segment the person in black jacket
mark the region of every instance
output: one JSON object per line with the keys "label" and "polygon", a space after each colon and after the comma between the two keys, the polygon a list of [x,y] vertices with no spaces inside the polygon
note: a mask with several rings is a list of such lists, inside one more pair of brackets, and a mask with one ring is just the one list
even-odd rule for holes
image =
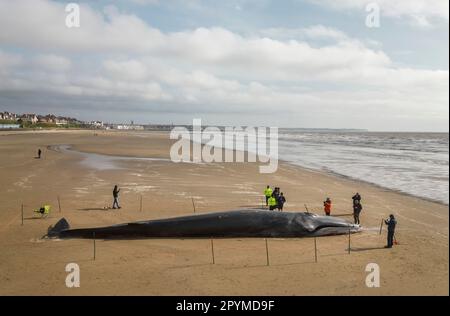
{"label": "person in black jacket", "polygon": [[353,212],[355,224],[359,225],[360,223],[360,214],[362,210],[362,206],[360,202],[356,200],[354,203],[353,207],[354,213]]}
{"label": "person in black jacket", "polygon": [[286,201],[286,197],[285,199],[283,192],[282,194],[282,191],[278,197],[278,209],[279,211],[283,211],[283,208]]}
{"label": "person in black jacket", "polygon": [[273,193],[274,196],[277,201],[280,195],[280,189],[279,187],[275,187]]}
{"label": "person in black jacket", "polygon": [[394,239],[395,231],[397,223],[396,219],[395,219],[394,215],[391,214],[389,219],[384,221],[386,222],[385,223],[388,227],[387,246],[384,248],[392,248],[394,243]]}
{"label": "person in black jacket", "polygon": [[361,204],[361,199],[362,199],[360,194],[358,193],[357,193],[352,197],[353,203],[353,205],[356,205],[357,203]]}
{"label": "person in black jacket", "polygon": [[111,208],[116,209],[121,209],[120,205],[119,204],[119,196],[120,188],[119,190],[117,184],[114,188],[113,193],[114,202],[113,203],[113,207]]}

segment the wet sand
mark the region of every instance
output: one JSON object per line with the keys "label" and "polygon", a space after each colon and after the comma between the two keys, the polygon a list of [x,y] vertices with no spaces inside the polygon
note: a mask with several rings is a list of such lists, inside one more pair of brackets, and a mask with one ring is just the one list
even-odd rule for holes
{"label": "wet sand", "polygon": [[[168,161],[171,143],[167,133],[68,131],[48,132],[0,132],[0,294],[7,295],[315,295],[448,295],[448,216],[448,206],[386,190],[368,184],[308,170],[282,163],[276,174],[266,175],[258,173],[259,164],[175,164]],[[192,197],[197,213],[261,206],[261,193],[267,184],[281,187],[287,198],[286,211],[303,211],[306,203],[310,211],[322,214],[322,200],[329,195],[334,202],[333,214],[350,219],[351,197],[356,191],[362,193],[364,209],[362,215],[363,232],[352,236],[351,255],[348,254],[348,236],[318,238],[318,263],[314,263],[314,240],[309,238],[297,239],[268,239],[270,266],[266,266],[266,251],[264,239],[222,239],[214,241],[216,265],[212,265],[210,240],[194,239],[176,240],[96,241],[96,261],[93,260],[93,240],[41,240],[48,227],[64,216],[74,228],[110,225],[118,223],[193,214]],[[392,250],[384,250],[386,232],[379,236],[380,221],[391,213],[396,214],[399,222],[397,237],[400,244]],[[65,265],[71,262],[79,263],[81,271],[81,287],[69,289],[65,285]],[[366,264],[376,262],[381,268],[381,287],[368,289],[365,284]],[[121,187],[121,211],[105,210],[111,203],[111,192],[115,183]],[[32,210],[45,203],[52,204],[52,212],[47,219],[35,219]],[[158,159],[113,159],[114,155],[125,157],[149,157]],[[60,150],[60,145],[70,145],[79,152]],[[34,159],[38,148],[43,148],[43,159]],[[21,227],[21,204],[25,205],[24,225]],[[58,195],[61,202],[61,214],[58,207]],[[85,156],[86,152],[101,156]],[[142,212],[140,208],[141,196],[143,203]]]}

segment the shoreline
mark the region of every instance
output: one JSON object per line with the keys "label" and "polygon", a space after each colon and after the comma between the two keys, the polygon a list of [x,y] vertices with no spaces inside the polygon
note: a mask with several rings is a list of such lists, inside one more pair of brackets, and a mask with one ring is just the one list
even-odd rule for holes
{"label": "shoreline", "polygon": [[[428,202],[435,203],[440,205],[449,207],[450,204],[443,201],[413,194],[403,191],[400,189],[391,188],[372,182],[348,176],[328,170],[315,169],[301,165],[297,163],[281,159],[277,161],[309,172],[315,172],[321,175],[331,176],[339,179],[343,179],[354,182],[373,186],[373,187],[394,193]],[[12,131],[6,130],[0,130],[0,136],[17,135],[28,133],[38,133],[79,132],[94,132],[94,134],[110,134],[118,136],[121,135],[128,135],[136,137],[142,137],[136,135],[144,133],[147,134],[168,136],[171,132],[167,131],[159,131],[153,130],[135,131],[131,130],[127,131],[115,130],[76,129],[40,129],[38,130],[16,130]],[[82,150],[77,149],[75,145],[69,144],[57,144],[51,146],[58,146],[69,145],[74,152],[78,151],[82,154],[94,154],[106,156],[110,158],[141,159],[160,159],[163,157],[154,157],[130,155],[119,155],[104,153],[100,151]],[[430,134],[445,134],[445,132],[427,132]],[[226,149],[222,146],[222,150],[226,151]],[[167,155],[166,159],[170,159],[169,155]],[[248,154],[247,150],[243,154]],[[387,132],[379,132],[383,134]],[[168,137],[168,141],[171,141]]]}
{"label": "shoreline", "polygon": [[[351,177],[331,171],[327,170],[322,170],[311,168],[285,160],[279,158],[278,163],[282,163],[293,167],[298,169],[316,173],[320,175],[330,176],[334,177],[338,179],[343,179],[357,183],[365,184],[370,185],[379,189],[413,198],[416,198],[423,201],[435,203],[444,206],[449,206],[449,204],[443,201],[416,195],[397,189],[386,187],[369,181],[365,181],[361,179]],[[82,151],[73,146],[70,150],[86,154],[93,154],[106,156],[110,158],[116,158],[120,159],[122,158],[131,159],[135,158],[136,160],[143,159],[161,159],[157,157],[136,156],[130,155],[125,155],[119,156],[111,154],[103,154],[98,152],[92,151]],[[61,146],[65,144],[61,144],[56,146]],[[228,149],[222,148],[223,151]],[[243,153],[247,154],[248,150]],[[67,144],[71,147],[73,145]],[[244,164],[249,162],[243,162]],[[222,162],[218,163],[221,164]]]}
{"label": "shoreline", "polygon": [[390,192],[394,193],[408,197],[415,198],[427,202],[435,203],[444,206],[449,206],[450,204],[444,202],[439,200],[435,200],[430,198],[419,196],[406,192],[402,191],[398,189],[389,188],[372,182],[366,181],[360,179],[354,178],[331,171],[322,170],[318,170],[298,165],[294,163],[288,162],[287,163],[299,168],[313,172],[316,172],[323,175],[327,175],[335,177],[339,179],[343,179],[372,186],[386,191],[386,192]]}

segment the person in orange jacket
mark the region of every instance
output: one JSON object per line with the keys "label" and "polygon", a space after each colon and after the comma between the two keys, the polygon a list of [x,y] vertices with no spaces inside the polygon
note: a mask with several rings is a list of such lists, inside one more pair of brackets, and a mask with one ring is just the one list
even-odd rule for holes
{"label": "person in orange jacket", "polygon": [[327,198],[325,202],[324,200],[324,209],[326,216],[331,216],[332,203],[330,199],[331,198]]}

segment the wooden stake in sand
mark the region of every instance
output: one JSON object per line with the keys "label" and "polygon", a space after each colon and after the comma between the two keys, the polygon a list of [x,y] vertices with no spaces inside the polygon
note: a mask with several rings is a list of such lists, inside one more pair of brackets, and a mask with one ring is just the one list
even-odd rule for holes
{"label": "wooden stake in sand", "polygon": [[211,243],[212,259],[212,264],[215,264],[215,258],[214,247],[214,243],[212,237],[211,239]]}
{"label": "wooden stake in sand", "polygon": [[382,230],[384,222],[384,221],[382,218],[381,222],[379,234],[380,236],[382,234]]}
{"label": "wooden stake in sand", "polygon": [[22,203],[21,208],[21,224],[23,227],[24,223],[24,206]]}
{"label": "wooden stake in sand", "polygon": [[349,228],[348,239],[348,254],[352,253],[351,252],[351,231]]}
{"label": "wooden stake in sand", "polygon": [[61,206],[60,197],[59,194],[57,198],[58,202],[59,211],[61,214]]}
{"label": "wooden stake in sand", "polygon": [[96,243],[95,232],[93,232],[93,252],[94,250],[93,257],[94,262],[96,259]]}
{"label": "wooden stake in sand", "polygon": [[267,238],[265,238],[266,250],[267,266],[271,265],[270,264],[269,259],[269,254],[268,243]]}
{"label": "wooden stake in sand", "polygon": [[317,250],[317,239],[318,238],[314,237],[314,241],[315,253],[315,263],[319,262],[318,261]]}
{"label": "wooden stake in sand", "polygon": [[194,199],[195,198],[191,197],[193,207],[194,213],[196,213],[195,202],[194,204]]}

